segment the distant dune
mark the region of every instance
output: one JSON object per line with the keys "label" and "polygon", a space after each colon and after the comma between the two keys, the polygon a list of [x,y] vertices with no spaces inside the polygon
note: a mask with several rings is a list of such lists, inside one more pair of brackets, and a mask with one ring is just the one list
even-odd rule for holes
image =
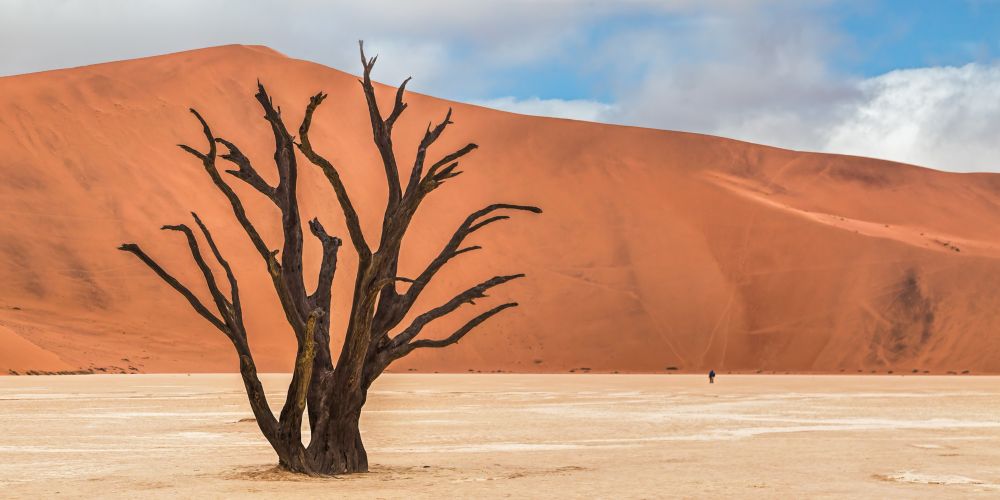
{"label": "distant dune", "polygon": [[[708,370],[848,372],[1000,372],[1000,175],[947,173],[872,159],[791,151],[703,135],[523,116],[411,94],[395,140],[400,158],[411,158],[426,124],[454,106],[454,123],[433,153],[440,154],[471,140],[482,146],[464,163],[466,173],[432,194],[419,213],[404,248],[403,275],[412,275],[428,261],[467,213],[495,201],[542,205],[544,216],[519,216],[475,234],[474,241],[486,249],[457,258],[426,295],[421,308],[432,307],[463,288],[498,273],[525,271],[529,277],[496,290],[486,302],[516,299],[523,305],[498,317],[452,348],[416,354],[393,366],[396,371],[515,371],[519,372]],[[194,209],[215,232],[239,276],[259,365],[265,370],[289,370],[294,347],[262,265],[200,165],[173,145],[182,142],[202,147],[203,138],[187,107],[198,107],[218,135],[238,143],[264,174],[271,174],[272,137],[252,96],[258,77],[267,85],[290,127],[297,128],[309,96],[322,89],[331,96],[316,115],[312,142],[340,168],[371,238],[376,238],[386,190],[357,77],[316,64],[290,59],[264,47],[226,46],[149,58],[0,79],[0,370],[231,371],[238,367],[228,342],[132,256],[114,250],[123,241],[136,241],[204,296],[206,292],[181,238],[158,227],[187,220]],[[318,215],[331,233],[346,235],[333,192],[318,170],[303,161],[300,183],[305,216]],[[234,180],[269,242],[277,248],[278,215],[262,198]],[[334,333],[347,314],[355,260],[345,245],[335,293]],[[477,310],[469,306],[430,334],[440,334]],[[308,265],[317,265],[318,244],[309,241]],[[393,88],[382,87],[382,99],[391,100]]]}

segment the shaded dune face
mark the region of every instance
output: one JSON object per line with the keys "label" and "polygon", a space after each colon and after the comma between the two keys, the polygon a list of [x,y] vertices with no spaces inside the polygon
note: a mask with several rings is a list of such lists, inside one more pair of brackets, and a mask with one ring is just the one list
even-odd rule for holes
{"label": "shaded dune face", "polygon": [[[543,216],[520,215],[479,232],[469,242],[485,248],[456,258],[424,294],[417,313],[492,275],[525,272],[529,277],[494,290],[489,298],[427,329],[427,336],[444,335],[486,306],[513,299],[521,302],[449,349],[416,353],[393,366],[396,371],[592,371],[735,370],[850,372],[895,370],[1000,372],[1000,175],[952,174],[872,159],[789,151],[702,135],[521,116],[409,93],[409,108],[397,124],[394,141],[404,167],[410,163],[425,126],[454,106],[454,124],[430,153],[436,157],[474,140],[481,148],[462,163],[465,173],[433,193],[419,211],[404,246],[400,274],[413,278],[434,255],[468,213],[496,201],[542,206]],[[377,237],[385,200],[385,185],[360,88],[354,76],[257,47],[229,46],[95,66],[0,78],[0,325],[5,339],[17,337],[17,355],[0,356],[0,370],[234,371],[237,361],[225,339],[135,259],[114,249],[122,242],[136,242],[204,298],[207,294],[182,239],[157,227],[189,221],[192,209],[209,225],[240,278],[251,338],[261,370],[290,370],[295,348],[262,264],[201,166],[173,145],[183,143],[202,148],[201,131],[186,109],[197,107],[219,136],[235,142],[272,183],[273,138],[252,97],[258,77],[268,86],[289,127],[297,127],[310,94],[323,90],[331,95],[314,119],[312,140],[317,150],[338,165],[356,203],[369,241]],[[300,160],[300,194],[304,218],[319,217],[331,234],[346,236],[341,211],[327,182],[315,167]],[[258,193],[229,178],[271,247],[279,247],[279,215]],[[345,246],[335,286],[332,333],[343,332],[356,261]],[[306,250],[307,272],[316,273],[320,245],[311,239]],[[394,88],[378,88],[387,107]]]}

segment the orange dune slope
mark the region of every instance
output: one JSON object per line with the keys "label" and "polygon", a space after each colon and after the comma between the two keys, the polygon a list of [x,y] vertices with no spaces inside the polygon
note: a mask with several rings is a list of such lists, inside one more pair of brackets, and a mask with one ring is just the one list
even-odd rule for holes
{"label": "orange dune slope", "polygon": [[[433,307],[468,286],[498,273],[525,272],[529,277],[497,288],[491,297],[427,331],[438,336],[495,301],[516,299],[522,306],[503,313],[452,348],[416,353],[394,365],[394,370],[558,372],[700,370],[864,372],[1000,372],[1000,175],[947,173],[872,159],[790,151],[709,136],[524,116],[409,93],[409,107],[395,128],[399,158],[411,158],[425,126],[454,106],[454,124],[431,153],[438,156],[472,140],[481,146],[463,165],[466,173],[432,194],[420,210],[405,244],[401,275],[415,276],[469,212],[496,201],[543,206],[544,215],[519,214],[477,233],[471,242],[485,249],[458,257],[426,292],[418,309]],[[370,239],[377,237],[386,192],[357,77],[259,47],[229,46],[0,79],[0,370],[232,371],[238,367],[228,342],[135,258],[114,249],[122,242],[136,242],[204,297],[206,293],[182,238],[158,227],[188,221],[193,209],[213,230],[239,276],[258,364],[265,370],[288,370],[293,357],[292,334],[284,324],[263,266],[199,163],[173,145],[204,147],[200,129],[186,108],[197,107],[218,135],[237,143],[265,175],[271,174],[272,137],[252,97],[257,78],[267,85],[290,127],[297,127],[309,96],[321,89],[331,94],[313,123],[313,144],[340,167]],[[346,235],[340,210],[323,174],[303,160],[299,184],[305,216],[319,216],[332,234]],[[268,241],[278,248],[279,215],[256,193],[231,178]],[[334,330],[345,321],[355,261],[345,245],[335,291]],[[315,270],[320,245],[310,240],[306,264]],[[381,99],[392,100],[393,88],[381,86]]]}

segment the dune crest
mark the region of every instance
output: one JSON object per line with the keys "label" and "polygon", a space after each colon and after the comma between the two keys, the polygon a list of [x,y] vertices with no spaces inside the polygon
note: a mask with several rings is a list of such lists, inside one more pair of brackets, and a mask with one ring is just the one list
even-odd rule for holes
{"label": "dune crest", "polygon": [[[473,140],[481,147],[462,164],[466,173],[430,195],[405,243],[401,274],[411,277],[428,261],[467,214],[497,200],[542,206],[546,214],[474,236],[485,249],[455,259],[416,308],[422,311],[449,299],[452,293],[496,274],[523,269],[529,278],[494,291],[488,303],[514,299],[523,304],[445,351],[416,354],[393,366],[396,371],[514,371],[519,372],[708,370],[857,372],[1000,371],[1000,175],[948,173],[867,158],[790,151],[710,136],[517,115],[409,93],[409,107],[395,128],[398,157],[411,159],[426,124],[453,106],[455,123],[431,153],[437,156]],[[204,296],[183,241],[155,227],[187,221],[192,209],[210,226],[240,278],[251,335],[261,370],[289,370],[294,346],[261,263],[203,170],[174,144],[201,144],[200,130],[186,109],[196,107],[219,135],[236,143],[271,181],[272,138],[252,96],[257,78],[266,83],[289,126],[297,126],[309,96],[321,89],[331,95],[313,124],[313,145],[338,166],[359,209],[367,236],[376,238],[386,191],[360,89],[354,76],[316,64],[289,58],[265,47],[233,45],[85,67],[0,78],[0,217],[0,343],[32,345],[0,359],[0,370],[132,366],[138,371],[233,371],[238,367],[226,340],[139,263],[114,248],[133,240]],[[304,217],[319,216],[331,234],[346,235],[340,210],[322,173],[301,161],[300,186]],[[279,217],[256,193],[233,181],[266,240],[277,241]],[[355,261],[345,247],[334,294],[333,333],[344,323]],[[477,312],[470,308],[428,333],[442,333]],[[307,266],[318,264],[319,243],[308,241]],[[394,88],[380,86],[381,98],[390,102]]]}

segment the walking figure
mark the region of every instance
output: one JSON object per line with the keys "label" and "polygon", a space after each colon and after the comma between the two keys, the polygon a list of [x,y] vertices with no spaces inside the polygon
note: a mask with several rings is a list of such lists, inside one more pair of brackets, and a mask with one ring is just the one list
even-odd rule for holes
{"label": "walking figure", "polygon": [[716,374],[714,370],[714,369],[709,371],[709,379],[710,383],[714,383],[714,381]]}

